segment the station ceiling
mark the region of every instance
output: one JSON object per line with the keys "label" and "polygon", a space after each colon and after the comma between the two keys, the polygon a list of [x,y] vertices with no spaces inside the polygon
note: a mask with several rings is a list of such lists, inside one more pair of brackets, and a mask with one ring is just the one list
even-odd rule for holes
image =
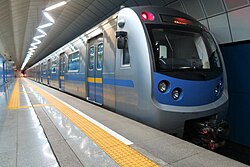
{"label": "station ceiling", "polygon": [[[209,4],[207,0],[67,0],[67,4],[52,10],[48,12],[56,22],[51,26],[43,29],[47,34],[45,37],[40,39],[42,41],[31,58],[26,67],[28,67],[45,57],[57,49],[78,36],[102,20],[118,11],[119,11],[121,5],[128,6],[151,5],[169,6],[178,9],[178,3],[185,4],[187,8],[191,8],[197,6],[202,9],[204,6],[214,4],[211,10],[215,10],[223,3],[228,3],[233,0],[209,0]],[[20,69],[30,47],[31,43],[35,42],[33,38],[41,34],[36,28],[49,22],[43,13],[46,8],[62,1],[63,0],[0,0],[0,54],[4,56],[9,60],[13,60],[18,69]],[[193,13],[198,17],[203,17],[198,13]],[[244,0],[240,0],[236,2],[239,3]],[[191,13],[196,11],[190,10]]]}

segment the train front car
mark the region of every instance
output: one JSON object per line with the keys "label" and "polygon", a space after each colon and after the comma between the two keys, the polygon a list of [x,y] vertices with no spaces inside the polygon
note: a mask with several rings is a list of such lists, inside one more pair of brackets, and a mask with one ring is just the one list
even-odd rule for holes
{"label": "train front car", "polygon": [[[181,136],[186,134],[198,143],[203,145],[207,145],[212,149],[224,143],[219,136],[226,127],[226,123],[222,121],[225,117],[228,105],[228,98],[226,72],[221,53],[215,40],[205,27],[191,17],[185,14],[172,9],[159,7],[135,7],[133,8],[125,8],[120,11],[118,17],[118,25],[117,34],[118,38],[123,36],[127,39],[129,51],[131,58],[138,62],[136,73],[139,100],[138,101],[138,111],[141,115],[142,121],[159,129]],[[118,46],[124,41],[118,41]]]}

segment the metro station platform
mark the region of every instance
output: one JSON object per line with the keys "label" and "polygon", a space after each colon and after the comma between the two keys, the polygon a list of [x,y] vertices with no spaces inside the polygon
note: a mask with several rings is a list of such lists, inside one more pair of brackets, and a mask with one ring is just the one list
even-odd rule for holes
{"label": "metro station platform", "polygon": [[38,167],[71,166],[69,167],[90,166],[96,167],[101,166],[109,167],[116,166],[161,166],[166,167],[173,166],[188,167],[186,166],[199,167],[213,166],[226,167],[248,166],[223,156],[197,146],[137,122],[82,100],[46,86],[37,83],[27,79],[21,78],[0,88],[0,166],[3,167],[26,167],[31,166]]}

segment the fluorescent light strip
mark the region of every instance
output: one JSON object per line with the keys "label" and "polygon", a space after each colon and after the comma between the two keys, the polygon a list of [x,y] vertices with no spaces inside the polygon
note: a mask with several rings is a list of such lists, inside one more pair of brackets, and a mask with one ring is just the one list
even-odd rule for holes
{"label": "fluorescent light strip", "polygon": [[35,52],[35,50],[31,49],[30,47],[28,52],[32,52],[31,53]]}
{"label": "fluorescent light strip", "polygon": [[[42,38],[46,36],[47,34],[46,32],[41,29],[52,26],[55,21],[50,15],[48,12],[49,11],[50,11],[57,8],[62,6],[68,3],[66,2],[68,1],[63,1],[61,2],[56,4],[48,7],[44,9],[43,13],[46,18],[51,22],[43,25],[41,25],[37,28],[37,32],[38,31],[43,35],[39,35],[32,38],[34,39],[32,40],[37,41],[30,44],[33,47],[30,47],[28,52],[27,53],[26,57],[22,65],[21,70],[23,70],[26,65],[31,57],[32,57],[34,51],[39,47],[35,46],[41,43],[41,41],[37,39]],[[73,49],[75,48],[71,46]]]}
{"label": "fluorescent light strip", "polygon": [[57,8],[62,6],[68,3],[66,1],[62,1],[62,2],[55,4],[44,9],[46,10],[43,11],[50,11]]}
{"label": "fluorescent light strip", "polygon": [[29,45],[34,46],[41,44],[40,43],[42,42],[40,41],[36,41],[38,42],[34,42]]}
{"label": "fluorescent light strip", "polygon": [[37,49],[39,47],[35,46],[32,46],[31,49]]}
{"label": "fluorescent light strip", "polygon": [[37,42],[34,42],[30,45],[34,46],[32,45],[37,45],[41,43],[41,41],[35,38],[32,39]]}
{"label": "fluorescent light strip", "polygon": [[29,48],[29,49],[28,53],[32,53],[32,54],[36,51],[33,49]]}
{"label": "fluorescent light strip", "polygon": [[37,45],[38,45],[42,42],[34,42],[30,44],[32,47],[36,47],[37,48],[36,44]]}
{"label": "fluorescent light strip", "polygon": [[55,23],[55,20],[48,14],[50,13],[44,12],[43,13],[44,15],[50,22]]}
{"label": "fluorescent light strip", "polygon": [[42,25],[37,28],[40,29],[48,27],[53,25],[53,23],[49,23]]}
{"label": "fluorescent light strip", "polygon": [[45,35],[40,35],[33,37],[34,40],[37,39],[45,37]]}
{"label": "fluorescent light strip", "polygon": [[42,34],[46,36],[48,34],[46,32],[41,29],[37,28],[38,31]]}

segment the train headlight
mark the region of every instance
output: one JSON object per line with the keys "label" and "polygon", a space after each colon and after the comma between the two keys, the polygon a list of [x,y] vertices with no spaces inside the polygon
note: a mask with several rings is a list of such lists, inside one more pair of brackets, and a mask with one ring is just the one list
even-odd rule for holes
{"label": "train headlight", "polygon": [[220,80],[219,87],[220,85],[220,90],[223,91],[223,80]]}
{"label": "train headlight", "polygon": [[169,82],[167,81],[161,81],[158,85],[158,89],[161,93],[165,93],[167,90],[169,86]]}
{"label": "train headlight", "polygon": [[177,100],[181,98],[182,94],[182,90],[179,88],[175,88],[172,92],[172,98],[175,100]]}
{"label": "train headlight", "polygon": [[220,93],[220,85],[217,85],[215,88],[215,94],[218,96]]}

